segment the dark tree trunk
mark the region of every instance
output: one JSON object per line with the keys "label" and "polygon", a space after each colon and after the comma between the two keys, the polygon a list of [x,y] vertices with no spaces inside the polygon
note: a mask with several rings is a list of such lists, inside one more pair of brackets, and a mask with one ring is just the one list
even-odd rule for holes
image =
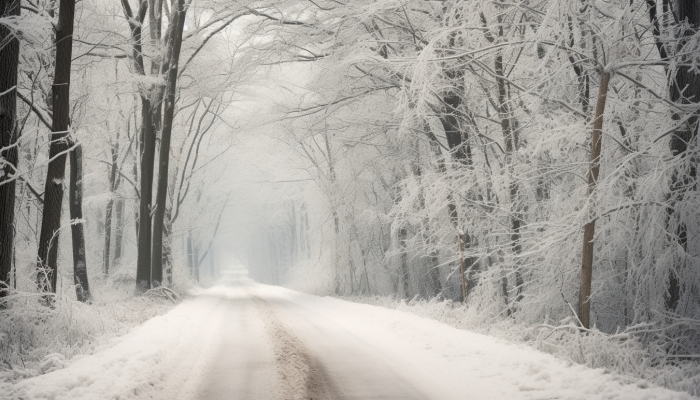
{"label": "dark tree trunk", "polygon": [[89,286],[86,262],[86,256],[82,206],[83,191],[82,184],[83,175],[82,158],[82,146],[78,145],[70,152],[70,163],[71,167],[70,172],[69,203],[71,222],[72,243],[74,266],[74,282],[76,286],[76,296],[78,301],[85,302],[89,302],[91,297]]}
{"label": "dark tree trunk", "polygon": [[[460,164],[464,166],[471,166],[472,160],[471,148],[468,142],[469,136],[467,129],[466,124],[460,124],[458,117],[459,110],[462,103],[461,95],[462,91],[461,84],[455,82],[456,87],[442,98],[445,106],[445,112],[440,116],[440,120],[446,135],[448,146],[454,159]],[[445,72],[451,80],[461,81],[463,74],[451,73]]]}
{"label": "dark tree trunk", "polygon": [[[459,263],[460,273],[465,270],[474,271],[478,266],[471,257],[466,260],[469,264],[465,269],[465,259],[462,257],[463,253],[461,246],[461,241],[459,233],[459,218],[452,192],[448,192],[447,197],[447,205],[449,218],[454,228],[457,232],[457,247],[459,258]],[[447,174],[447,168],[445,160],[441,152],[439,142],[437,138],[427,125],[425,127],[425,132],[428,136],[430,147],[438,162],[438,171],[443,174]],[[464,279],[460,279],[462,301],[465,301],[465,294],[467,294],[467,287],[471,284]],[[460,138],[459,142],[455,141],[447,144],[452,152],[458,146],[462,147]],[[431,256],[434,266],[438,266],[438,255],[436,251]],[[435,278],[439,283],[439,271],[434,267],[435,274]],[[443,127],[449,127],[453,126],[450,122],[447,126],[442,118],[443,123]],[[468,156],[462,160],[472,160]],[[470,154],[465,150],[464,154]],[[473,282],[472,286],[476,286]]]}
{"label": "dark tree trunk", "polygon": [[[460,71],[446,71],[447,76],[454,82],[454,88],[442,98],[446,109],[440,118],[447,140],[448,146],[453,158],[459,165],[469,168],[472,164],[472,157],[471,148],[468,142],[469,136],[466,124],[461,124],[458,116],[462,102],[463,89],[461,82],[464,74]],[[473,257],[464,258],[464,252],[469,249],[470,241],[464,241],[464,236],[468,237],[468,233],[462,231],[460,227],[458,211],[450,193],[448,201],[448,212],[452,223],[457,232],[457,240],[460,274],[461,296],[462,302],[466,301],[468,294],[468,286],[475,286],[467,276],[473,274],[476,264]]]}
{"label": "dark tree trunk", "polygon": [[[0,299],[8,294],[13,261],[14,235],[15,181],[14,177],[18,162],[18,153],[17,142],[19,133],[16,123],[16,90],[19,55],[19,39],[14,36],[14,32],[7,28],[4,24],[0,24],[0,79],[0,150],[0,158],[4,163],[0,171]],[[20,16],[20,0],[0,0],[0,13],[1,17]]]}
{"label": "dark tree trunk", "polygon": [[[590,76],[588,71],[583,68],[582,58],[577,51],[568,51],[568,57],[571,65],[578,79],[579,102],[581,103],[583,115],[588,115],[590,104]],[[575,45],[574,22],[573,18],[571,16],[567,16],[568,26],[569,32],[568,45],[571,50],[573,50]],[[579,20],[579,24],[582,25],[582,35],[586,35],[586,30],[583,21]],[[580,38],[581,42],[585,42],[585,38]],[[543,53],[540,58],[544,57]]]}
{"label": "dark tree trunk", "polygon": [[[139,209],[137,227],[138,248],[136,282],[136,292],[140,294],[151,287],[151,218],[152,194],[156,136],[156,126],[159,122],[154,120],[154,106],[159,107],[159,102],[152,103],[147,92],[141,96],[141,113],[140,162],[141,167]],[[142,43],[142,28],[148,9],[148,0],[139,0],[139,8],[135,14],[129,4],[128,0],[121,0],[124,14],[130,27],[132,44],[134,68],[139,75],[146,76],[143,58]]]}
{"label": "dark tree trunk", "polygon": [[158,186],[153,225],[153,245],[151,263],[153,284],[157,286],[161,284],[163,276],[163,241],[164,219],[168,188],[170,143],[173,123],[179,59],[186,12],[184,5],[184,0],[178,0],[173,4],[174,8],[170,26],[168,30],[167,55],[163,64],[163,73],[167,72],[165,101],[159,159]]}
{"label": "dark tree trunk", "polygon": [[142,97],[142,124],[141,131],[143,147],[143,151],[141,155],[141,170],[140,193],[138,246],[137,265],[136,288],[137,293],[141,293],[151,288],[151,231],[152,221],[151,217],[152,201],[152,192],[155,154],[156,134],[152,119],[153,116],[150,102],[146,97]]}
{"label": "dark tree trunk", "polygon": [[114,251],[114,255],[113,264],[117,266],[122,257],[123,249],[123,231],[124,209],[125,204],[123,198],[117,198],[116,201],[115,211],[114,228],[115,236]]}
{"label": "dark tree trunk", "polygon": [[[446,135],[447,143],[453,158],[460,165],[468,168],[472,167],[472,155],[469,140],[469,123],[461,116],[463,105],[462,99],[465,94],[464,83],[464,73],[463,68],[445,65],[444,70],[445,75],[451,87],[442,98],[444,109],[440,116],[440,120]],[[450,193],[448,200],[448,210],[451,222],[456,232],[460,274],[461,296],[462,303],[466,301],[468,294],[467,288],[470,284],[468,283],[467,274],[471,274],[476,266],[472,257],[465,259],[464,252],[469,244],[462,239],[467,233],[460,225],[458,211]],[[454,48],[459,45],[457,34],[453,33],[449,40],[449,48],[445,53],[451,57],[455,54]],[[462,18],[459,13],[453,17],[458,20]]]}
{"label": "dark tree trunk", "polygon": [[[688,227],[675,210],[675,204],[684,200],[686,192],[697,183],[697,166],[698,160],[687,160],[688,154],[687,150],[697,142],[698,122],[699,114],[696,112],[683,127],[673,132],[670,142],[670,149],[673,156],[685,161],[682,169],[674,171],[671,182],[670,195],[669,222],[675,223],[676,228],[675,240],[687,254]],[[685,64],[677,67],[674,76],[670,77],[670,98],[674,103],[687,104],[695,104],[700,103],[700,74],[694,66]],[[681,34],[677,52],[682,53],[688,43],[688,39],[700,29],[700,3],[696,0],[678,0],[678,21],[687,21],[690,28]],[[685,268],[685,257],[677,257],[674,267],[670,270],[666,302],[668,310],[675,311],[681,299],[681,283],[677,273]],[[677,122],[686,116],[676,112],[672,117]],[[696,232],[692,232],[690,236],[695,236]]]}
{"label": "dark tree trunk", "polygon": [[[156,236],[154,222],[154,218],[158,212],[157,206],[153,202],[153,181],[155,177],[155,146],[159,132],[161,131],[162,121],[163,88],[158,85],[151,88],[150,113],[151,130],[153,139],[151,156],[153,160],[148,165],[150,169],[149,174],[150,183],[149,204],[149,237],[148,250],[144,244],[143,251],[147,252],[142,255],[140,249],[138,258],[148,259],[149,279],[149,287],[155,287],[160,286],[162,279],[162,261],[154,255],[156,251],[162,256],[162,226],[160,227],[161,231]],[[149,27],[151,47],[160,51],[162,24],[162,0],[147,0],[149,4]],[[151,76],[155,76],[161,73],[162,56],[157,54],[151,61]],[[154,237],[161,238],[158,244],[154,243]]]}
{"label": "dark tree trunk", "polygon": [[[656,0],[647,0],[649,15],[656,46],[662,60],[668,61],[672,55],[685,52],[694,55],[694,53],[683,48],[688,44],[688,39],[700,29],[700,4],[695,0],[678,0],[672,15],[675,24],[671,29],[679,29],[679,23],[687,23],[689,29],[683,31],[673,30],[677,40],[669,40],[662,28],[663,16],[658,13]],[[683,200],[685,191],[697,180],[697,160],[687,160],[685,171],[673,171],[669,194],[669,207],[667,211],[668,219],[667,224],[670,231],[675,226],[674,241],[687,253],[687,226],[683,223],[682,218],[675,210],[676,203]],[[678,68],[671,70],[667,65],[666,70],[668,75],[670,100],[676,103],[691,104],[700,102],[700,76],[689,61],[685,65],[677,59]],[[689,145],[696,142],[699,116],[696,112],[684,125],[673,132],[669,144],[672,155],[684,159]],[[683,262],[684,256],[676,259],[675,264],[669,272],[665,307],[674,312],[681,298],[681,284],[677,272],[684,268]],[[673,121],[681,121],[684,116],[674,111]],[[668,1],[664,0],[663,5],[663,15],[668,9]]]}
{"label": "dark tree trunk", "polygon": [[52,88],[53,119],[49,155],[49,161],[45,187],[41,230],[37,262],[37,277],[39,290],[43,292],[56,292],[58,242],[64,186],[66,154],[69,148],[70,108],[69,97],[70,79],[72,55],[72,41],[75,4],[75,0],[60,0],[58,22],[56,26],[56,55],[54,81]]}

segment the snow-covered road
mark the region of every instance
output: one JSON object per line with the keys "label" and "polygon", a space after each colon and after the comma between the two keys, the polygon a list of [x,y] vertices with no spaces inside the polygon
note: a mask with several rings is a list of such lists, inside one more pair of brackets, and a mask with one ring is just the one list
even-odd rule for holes
{"label": "snow-covered road", "polygon": [[307,295],[281,288],[240,281],[229,280],[186,301],[165,315],[155,318],[89,356],[74,359],[68,367],[26,380],[4,390],[0,396],[15,399],[236,399],[306,399],[689,399],[693,397],[659,388],[650,388],[644,383],[624,384],[609,374],[564,362],[530,348],[462,330],[402,312],[329,298]]}

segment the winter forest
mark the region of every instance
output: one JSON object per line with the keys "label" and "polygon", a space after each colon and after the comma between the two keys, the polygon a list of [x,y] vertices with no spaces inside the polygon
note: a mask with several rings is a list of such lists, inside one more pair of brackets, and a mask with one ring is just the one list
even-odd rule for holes
{"label": "winter forest", "polygon": [[71,357],[92,352],[101,337],[120,335],[218,281],[232,264],[247,269],[253,280],[306,293],[406,311],[453,326],[522,343],[575,364],[602,369],[694,396],[700,396],[700,191],[698,184],[700,96],[700,2],[696,0],[155,0],[0,0],[0,380],[9,385],[68,365]]}

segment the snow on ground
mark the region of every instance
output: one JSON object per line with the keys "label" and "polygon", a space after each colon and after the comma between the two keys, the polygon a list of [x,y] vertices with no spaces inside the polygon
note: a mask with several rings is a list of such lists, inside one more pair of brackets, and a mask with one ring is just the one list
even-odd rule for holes
{"label": "snow on ground", "polygon": [[220,315],[223,311],[220,298],[203,294],[181,304],[166,314],[153,318],[125,335],[114,339],[91,355],[74,357],[67,367],[11,385],[0,386],[0,399],[118,399],[141,398],[142,394],[167,384],[171,385],[172,390],[182,390],[185,394],[190,388],[187,382],[196,382],[199,365],[215,351],[217,329],[222,320]]}
{"label": "snow on ground", "polygon": [[[85,354],[91,354],[113,338],[121,336],[154,317],[166,313],[175,306],[175,302],[155,292],[142,296],[133,296],[133,280],[127,284],[120,282],[106,282],[98,276],[94,281],[92,304],[85,304],[75,300],[73,286],[66,288],[55,297],[53,307],[45,307],[39,300],[42,295],[34,292],[18,291],[3,299],[5,307],[0,307],[0,387],[5,383],[18,381],[65,367],[66,360]],[[112,277],[119,277],[118,270]],[[181,293],[183,288],[177,287]]]}
{"label": "snow on ground", "polygon": [[154,318],[92,355],[74,358],[65,368],[0,388],[0,397],[12,399],[234,399],[347,399],[364,398],[434,399],[693,399],[689,395],[648,385],[644,382],[625,384],[618,378],[603,371],[574,365],[528,347],[459,329],[403,312],[330,298],[307,295],[282,288],[251,283],[228,282],[214,287],[183,303],[165,315]]}

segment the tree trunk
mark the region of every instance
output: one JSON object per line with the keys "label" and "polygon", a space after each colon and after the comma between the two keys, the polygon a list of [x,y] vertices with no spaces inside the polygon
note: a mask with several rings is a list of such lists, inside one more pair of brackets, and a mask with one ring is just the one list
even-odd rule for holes
{"label": "tree trunk", "polygon": [[58,23],[56,27],[56,54],[54,80],[52,91],[53,116],[48,169],[45,183],[44,200],[41,231],[37,261],[37,277],[39,290],[43,292],[56,292],[58,242],[64,186],[66,153],[69,148],[70,111],[69,94],[72,53],[72,41],[75,6],[75,0],[60,0]]}
{"label": "tree trunk", "polygon": [[[439,260],[438,252],[435,246],[433,235],[431,235],[429,227],[430,221],[426,216],[423,220],[421,230],[424,243],[430,248],[428,257],[424,257],[426,263],[429,288],[428,292],[430,297],[437,297],[442,291],[442,285],[440,281]],[[415,145],[416,160],[414,161],[412,170],[415,176],[421,183],[421,190],[419,196],[420,209],[426,209],[422,170],[419,157],[420,151],[418,146],[419,142],[416,140]],[[363,265],[366,265],[363,250]],[[424,128],[429,129],[429,125]]]}
{"label": "tree trunk", "polygon": [[[198,284],[200,281],[200,273],[199,250],[199,243],[197,242],[193,242],[193,254],[192,259],[193,257],[194,275],[195,280]],[[279,282],[274,282],[277,283]]]}
{"label": "tree trunk", "polygon": [[[466,260],[468,264],[464,265],[463,250],[459,232],[459,216],[452,192],[447,192],[447,205],[449,218],[454,228],[457,232],[457,248],[459,259],[459,264],[460,272],[467,270],[471,271],[478,267],[471,257]],[[461,133],[458,135],[452,135],[452,141],[448,140],[448,145],[455,159],[464,165],[471,165],[471,151],[468,145],[462,145],[462,138]],[[431,132],[430,128],[426,124],[425,131],[429,139],[430,148],[437,159],[438,167],[438,172],[446,174],[447,170],[445,159],[441,152],[439,142],[435,134]],[[447,117],[442,115],[441,119],[444,129],[456,129],[452,121],[457,124],[456,119],[443,119]],[[465,293],[469,294],[467,289],[470,283],[461,278],[460,283],[461,287],[462,301],[465,301]],[[434,260],[433,265],[438,266],[438,254],[436,252],[430,256]],[[439,271],[435,267],[437,281],[439,282]],[[461,104],[461,98],[458,103],[451,103],[457,105]],[[461,148],[465,150],[461,151],[456,151]],[[456,111],[453,107],[451,112]],[[475,282],[470,285],[475,286]]]}
{"label": "tree trunk", "polygon": [[[136,286],[136,292],[140,294],[151,287],[151,219],[152,191],[156,136],[156,125],[159,121],[154,121],[154,105],[159,106],[158,101],[151,102],[148,92],[141,94],[141,115],[140,160],[141,170],[139,208],[137,223],[137,240],[138,244]],[[146,76],[143,58],[142,39],[142,29],[149,3],[145,0],[139,0],[139,7],[136,13],[133,12],[127,0],[121,0],[123,11],[130,28],[131,33],[134,69],[139,75]],[[149,92],[153,93],[155,89],[151,88]]]}
{"label": "tree trunk", "polygon": [[141,155],[141,170],[140,193],[138,247],[137,263],[136,292],[141,293],[151,288],[151,223],[152,193],[154,166],[156,134],[152,119],[151,104],[147,98],[142,96],[142,124],[141,131],[143,147],[143,151]]}
{"label": "tree trunk", "polygon": [[[138,207],[134,206],[133,208],[134,218],[134,227],[135,229],[134,234],[138,244],[139,233],[140,229],[139,218],[139,211],[140,211]],[[134,161],[132,171],[134,179],[134,182],[140,182],[138,171],[138,162],[135,154]],[[140,205],[140,192],[138,189],[134,189],[135,195],[135,199]],[[140,154],[140,152],[133,152],[136,154]]]}
{"label": "tree trunk", "polygon": [[[519,302],[522,298],[522,292],[523,280],[520,262],[517,258],[522,252],[520,229],[523,224],[522,215],[519,209],[519,192],[517,183],[513,177],[513,155],[519,146],[519,141],[517,132],[513,126],[513,118],[512,111],[509,106],[511,100],[508,85],[505,79],[505,75],[502,52],[500,49],[495,57],[494,70],[495,68],[498,96],[498,114],[500,119],[502,134],[504,138],[506,157],[506,162],[508,166],[510,177],[509,189],[511,213],[511,229],[510,234],[511,246],[515,259],[515,273],[516,295],[513,302]],[[500,14],[497,19],[499,24],[499,37],[503,37],[502,19]]]}
{"label": "tree trunk", "polygon": [[163,120],[163,127],[160,146],[158,185],[153,225],[153,245],[151,263],[153,284],[157,286],[161,284],[163,271],[163,237],[164,219],[168,186],[170,145],[174,114],[179,59],[186,12],[184,5],[184,0],[177,0],[173,7],[173,16],[168,30],[167,53],[163,65],[163,72],[167,71],[166,90]]}
{"label": "tree trunk", "polygon": [[115,239],[114,252],[113,265],[118,265],[122,257],[123,249],[123,231],[124,209],[125,206],[123,198],[117,198],[116,201],[115,212],[114,225]]}
{"label": "tree trunk", "polygon": [[118,135],[117,137],[117,143],[110,148],[111,156],[111,161],[109,173],[110,197],[106,208],[105,219],[105,230],[103,256],[103,270],[106,275],[109,275],[111,256],[110,252],[111,248],[113,212],[114,212],[114,196],[117,184],[118,143]]}
{"label": "tree trunk", "polygon": [[[466,167],[470,167],[472,163],[471,153],[471,149],[468,143],[468,134],[465,130],[463,133],[459,127],[459,123],[456,117],[457,109],[461,103],[461,99],[457,93],[454,93],[444,97],[444,101],[448,106],[448,112],[440,118],[444,129],[452,156],[459,164]],[[451,193],[448,196],[448,210],[451,222],[457,233],[457,244],[459,261],[461,294],[461,301],[465,303],[468,296],[468,282],[466,274],[471,272],[474,266],[473,258],[471,256],[466,261],[464,256],[465,244],[463,238],[467,234],[460,229],[459,216],[457,208]]]}
{"label": "tree trunk", "polygon": [[82,202],[83,194],[82,181],[83,177],[82,156],[82,146],[78,145],[70,152],[70,163],[71,167],[70,172],[69,203],[71,222],[72,243],[74,266],[74,282],[76,286],[76,296],[78,301],[85,302],[89,302],[91,298],[87,273],[84,228],[84,224],[82,212]]}
{"label": "tree trunk", "polygon": [[[8,29],[4,24],[0,24],[0,79],[0,150],[0,159],[4,160],[0,173],[0,299],[8,294],[13,261],[14,237],[15,191],[15,181],[14,177],[18,162],[18,146],[17,142],[19,133],[16,123],[16,101],[17,93],[16,89],[19,58],[19,41],[12,30]],[[0,15],[3,17],[20,16],[20,0],[0,0]]]}
{"label": "tree trunk", "polygon": [[163,258],[162,258],[165,283],[165,286],[172,287],[172,267],[173,263],[172,256],[172,209],[169,205],[166,210],[163,226]]}
{"label": "tree trunk", "polygon": [[108,275],[110,271],[110,255],[112,232],[112,217],[114,206],[114,199],[110,198],[108,202],[106,207],[105,218],[104,239],[103,258],[103,271],[105,275]]}
{"label": "tree trunk", "polygon": [[195,275],[194,271],[193,250],[191,234],[191,232],[188,232],[186,238],[186,244],[187,260],[188,268],[190,272],[190,275],[193,279]]}
{"label": "tree trunk", "polygon": [[[580,288],[579,295],[579,320],[584,328],[590,328],[590,300],[592,276],[595,226],[595,219],[591,218],[593,213],[591,212],[589,216],[590,221],[586,223],[584,229],[582,263]],[[610,72],[602,72],[596,107],[591,147],[591,152],[588,177],[588,194],[590,199],[593,200],[598,180],[600,168],[600,159],[602,143],[602,135],[603,119],[610,76]]]}
{"label": "tree trunk", "polygon": [[410,295],[409,292],[409,282],[410,278],[408,266],[408,260],[406,244],[407,234],[407,229],[403,227],[399,229],[399,244],[401,251],[400,267],[401,277],[404,298],[408,299]]}
{"label": "tree trunk", "polygon": [[[445,109],[440,118],[452,157],[461,166],[471,168],[472,164],[472,156],[467,123],[462,123],[458,117],[462,103],[462,97],[464,93],[463,81],[464,73],[461,69],[446,69],[445,74],[452,85],[448,93],[443,96],[443,101]],[[465,244],[463,238],[465,234],[460,227],[458,211],[450,193],[448,200],[448,210],[451,222],[457,233],[457,244],[459,260],[461,293],[462,302],[466,301],[468,293],[467,289],[468,283],[465,275],[473,269],[473,257],[465,260],[464,256]],[[450,41],[450,46],[455,46],[454,36]]]}
{"label": "tree trunk", "polygon": [[340,254],[340,218],[337,210],[338,204],[336,200],[336,190],[337,180],[333,155],[330,143],[330,139],[326,130],[323,135],[326,151],[326,155],[328,163],[329,189],[328,197],[330,208],[332,209],[332,213],[334,225],[335,238],[334,245],[334,260],[335,265],[333,267],[335,291],[336,296],[341,293],[341,277],[342,275],[339,270],[341,261]]}
{"label": "tree trunk", "polygon": [[[672,156],[684,161],[685,166],[673,172],[669,193],[668,224],[670,229],[675,225],[675,231],[671,236],[684,253],[688,253],[687,244],[688,238],[696,236],[697,232],[688,233],[688,227],[676,210],[676,204],[683,201],[689,188],[693,186],[697,179],[697,160],[689,159],[688,149],[693,147],[697,141],[699,114],[697,110],[683,126],[672,133],[669,144]],[[650,17],[656,28],[654,32],[661,57],[667,60],[670,54],[695,53],[684,47],[691,43],[690,38],[700,30],[700,6],[696,0],[678,0],[676,12],[679,22],[687,22],[690,28],[678,33],[677,43],[673,43],[673,48],[669,49],[671,43],[664,43],[659,30],[656,14],[655,2],[650,1],[654,6],[650,8]],[[678,65],[676,70],[669,74],[669,92],[671,101],[678,104],[685,105],[700,103],[700,75],[691,60],[677,60]],[[674,257],[674,264],[669,272],[666,299],[666,307],[671,311],[675,311],[681,299],[681,280],[678,273],[685,268],[686,257]],[[672,117],[676,124],[686,116],[676,111]]]}

